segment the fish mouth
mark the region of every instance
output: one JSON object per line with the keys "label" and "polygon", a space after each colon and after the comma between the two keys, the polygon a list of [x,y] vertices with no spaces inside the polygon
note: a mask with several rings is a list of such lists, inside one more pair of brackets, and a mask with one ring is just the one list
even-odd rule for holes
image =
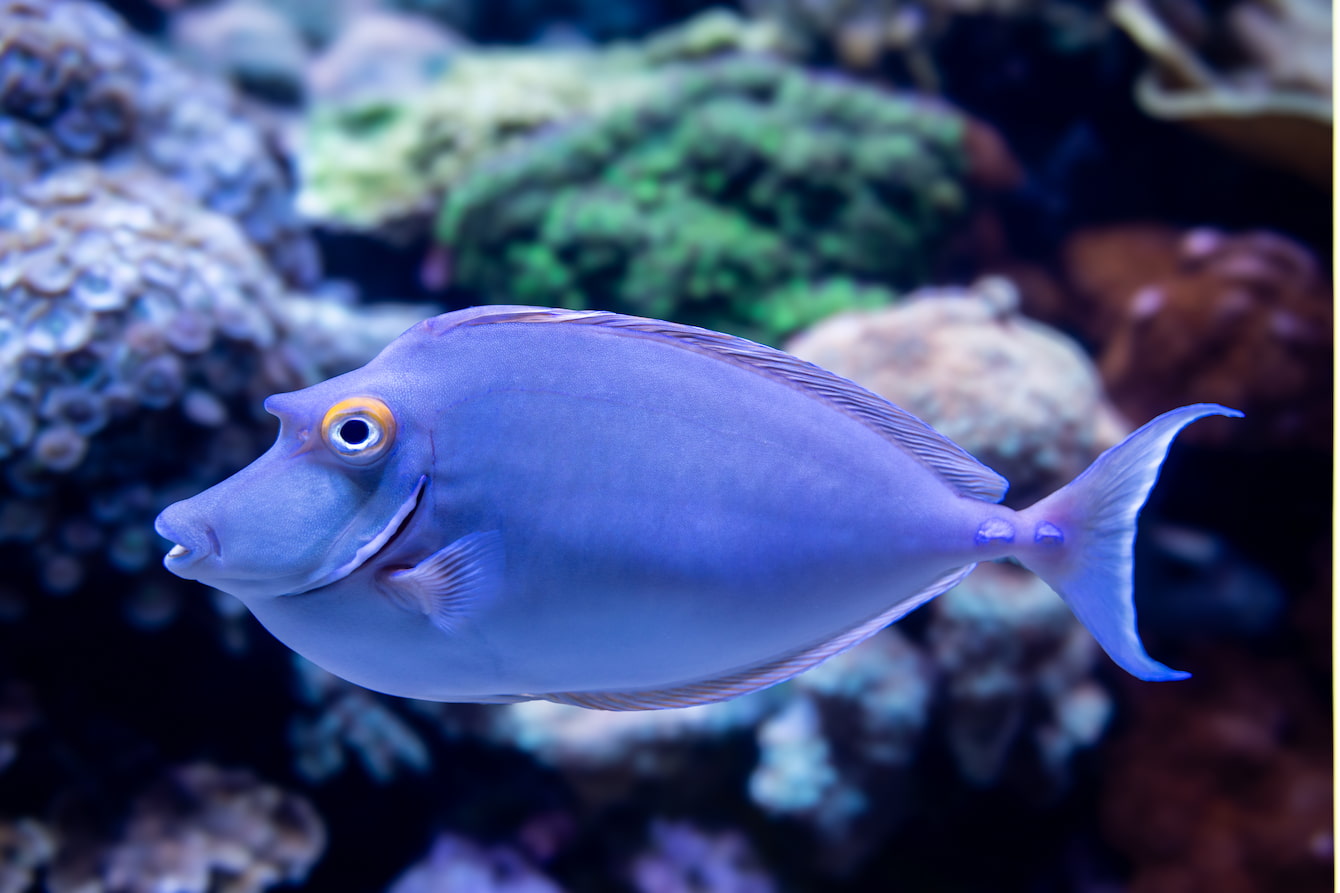
{"label": "fish mouth", "polygon": [[327,586],[344,578],[364,565],[385,549],[412,521],[420,504],[428,479],[428,475],[422,475],[411,493],[379,532],[355,551],[349,561],[323,574],[307,581],[285,595],[297,595]]}
{"label": "fish mouth", "polygon": [[179,531],[166,518],[166,511],[155,520],[155,530],[159,535],[173,544],[164,557],[164,566],[175,574],[185,577],[190,568],[212,556],[221,557],[221,547],[216,533],[210,525],[204,524],[198,529],[193,525]]}

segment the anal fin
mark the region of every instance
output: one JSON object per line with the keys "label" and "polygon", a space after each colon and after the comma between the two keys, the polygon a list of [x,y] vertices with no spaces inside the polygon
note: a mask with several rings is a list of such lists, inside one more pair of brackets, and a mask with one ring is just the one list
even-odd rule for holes
{"label": "anal fin", "polygon": [[679,708],[724,701],[780,683],[863,641],[931,599],[947,591],[963,580],[977,565],[969,564],[946,573],[893,607],[821,644],[724,675],[687,684],[658,689],[640,689],[624,691],[590,691],[535,694],[530,697],[586,708],[619,711]]}
{"label": "anal fin", "polygon": [[384,572],[378,575],[378,587],[401,607],[426,615],[434,625],[444,632],[452,632],[482,604],[492,600],[501,587],[503,566],[502,537],[496,530],[468,534],[410,567]]}

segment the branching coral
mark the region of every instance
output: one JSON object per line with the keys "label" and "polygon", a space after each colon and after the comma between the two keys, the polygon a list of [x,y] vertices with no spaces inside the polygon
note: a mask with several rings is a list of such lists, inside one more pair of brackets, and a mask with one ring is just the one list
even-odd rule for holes
{"label": "branching coral", "polygon": [[41,823],[29,818],[12,821],[0,820],[0,893],[24,893],[33,889],[34,874],[51,860],[56,851],[57,841],[50,831]]}
{"label": "branching coral", "polygon": [[969,289],[928,289],[916,293],[900,305],[877,313],[844,315],[827,320],[788,343],[788,351],[853,380],[916,414],[1011,482],[1010,505],[1024,506],[1065,484],[1125,433],[1125,424],[1104,398],[1096,369],[1075,343],[1057,331],[1019,315],[1014,285],[1003,279],[986,279]]}
{"label": "branching coral", "polygon": [[405,96],[402,92],[317,107],[302,131],[298,151],[302,185],[299,203],[308,216],[355,229],[393,226],[400,231],[428,217],[448,191],[482,161],[521,144],[542,128],[642,101],[663,87],[662,67],[677,61],[768,46],[766,29],[751,30],[731,14],[718,10],[641,43],[597,51],[577,50],[461,50],[446,57],[443,76]]}
{"label": "branching coral", "polygon": [[247,771],[225,770],[205,763],[175,768],[136,801],[118,838],[99,847],[91,854],[76,847],[63,847],[57,854],[47,882],[52,893],[140,893],[258,893],[273,886],[303,880],[326,846],[324,823],[307,800],[260,781]]}
{"label": "branching coral", "polygon": [[401,875],[389,889],[388,893],[526,893],[561,893],[560,887],[529,864],[519,852],[504,846],[486,847],[459,835],[444,833],[439,835],[427,857]]}
{"label": "branching coral", "polygon": [[629,880],[638,893],[774,893],[776,885],[763,869],[743,835],[733,831],[714,833],[706,832],[689,823],[657,820],[651,825],[649,847],[635,857],[628,869]]}
{"label": "branching coral", "polygon": [[223,86],[188,73],[129,34],[119,20],[101,5],[81,0],[6,0],[0,3],[0,142],[7,160],[0,168],[0,193],[72,161],[95,161],[110,165],[140,164],[153,168],[207,207],[236,219],[288,281],[306,286],[318,275],[315,249],[292,208],[287,172],[264,134],[246,117],[235,97]]}
{"label": "branching coral", "polygon": [[364,689],[347,684],[295,654],[293,660],[298,680],[299,696],[310,707],[317,708],[309,715],[300,714],[291,719],[290,742],[294,749],[297,772],[309,781],[321,782],[344,770],[347,750],[356,756],[369,776],[379,783],[388,783],[403,769],[422,773],[430,768],[428,749],[417,733],[391,709],[390,702]]}
{"label": "branching coral", "polygon": [[773,340],[842,307],[879,305],[892,299],[888,287],[907,287],[926,278],[936,252],[970,204],[966,119],[949,107],[878,91],[759,58],[688,67],[672,85],[637,107],[622,108],[542,140],[476,172],[449,195],[439,218],[438,236],[451,250],[456,284],[488,298],[577,307],[596,307],[684,321]]}
{"label": "branching coral", "polygon": [[928,637],[934,665],[945,681],[946,737],[964,778],[982,786],[998,780],[1012,752],[1022,743],[1030,744],[1047,777],[1063,783],[1072,754],[1099,741],[1113,709],[1108,693],[1091,679],[1099,654],[1097,644],[1053,591],[1030,573],[1006,564],[982,565],[958,587],[932,603]]}

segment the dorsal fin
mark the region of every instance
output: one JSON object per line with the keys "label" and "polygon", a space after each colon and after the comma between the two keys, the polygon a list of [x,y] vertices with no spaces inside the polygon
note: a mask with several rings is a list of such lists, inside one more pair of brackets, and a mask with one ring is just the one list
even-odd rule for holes
{"label": "dorsal fin", "polygon": [[[658,338],[689,350],[713,356],[801,390],[825,402],[901,447],[962,495],[994,503],[1001,501],[1009,483],[914,415],[850,381],[779,350],[738,337],[681,324],[599,311],[578,311],[510,305],[474,308],[427,321],[434,334],[449,328],[502,323],[561,323],[590,325]],[[430,325],[437,321],[447,324],[443,329]]]}
{"label": "dorsal fin", "polygon": [[961,582],[977,565],[972,564],[950,571],[886,611],[819,645],[716,678],[671,688],[621,691],[598,691],[533,694],[526,697],[593,709],[625,711],[689,707],[726,700],[780,683],[865,640],[921,605]]}

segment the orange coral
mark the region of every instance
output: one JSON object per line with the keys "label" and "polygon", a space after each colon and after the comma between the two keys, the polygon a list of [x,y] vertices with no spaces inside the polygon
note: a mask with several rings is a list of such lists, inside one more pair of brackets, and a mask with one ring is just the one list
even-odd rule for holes
{"label": "orange coral", "polygon": [[1099,367],[1115,405],[1136,422],[1183,404],[1202,401],[1220,402],[1246,411],[1247,423],[1233,426],[1208,423],[1189,435],[1204,445],[1327,447],[1330,441],[1332,329],[1331,290],[1310,251],[1285,237],[1261,231],[1232,235],[1205,228],[1181,233],[1164,227],[1123,226],[1081,232],[1066,245],[1065,262],[1071,284],[1079,299],[1072,321],[1099,347]]}
{"label": "orange coral", "polygon": [[1128,893],[1248,893],[1265,890],[1286,890],[1301,893],[1332,890],[1333,854],[1331,752],[1329,722],[1322,701],[1295,665],[1232,653],[1194,661],[1201,669],[1193,681],[1175,686],[1140,686],[1128,728],[1109,746],[1102,819],[1109,840],[1132,860],[1134,872]]}

